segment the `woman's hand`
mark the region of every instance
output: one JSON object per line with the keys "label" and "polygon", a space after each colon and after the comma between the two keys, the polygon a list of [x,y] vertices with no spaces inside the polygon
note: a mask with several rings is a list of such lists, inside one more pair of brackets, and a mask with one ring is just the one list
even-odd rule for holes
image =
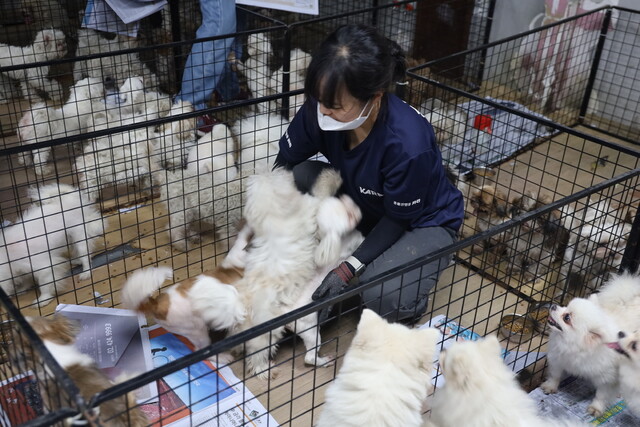
{"label": "woman's hand", "polygon": [[343,289],[347,287],[349,282],[354,276],[355,269],[347,262],[345,261],[333,270],[327,274],[320,285],[313,294],[312,297],[313,301],[327,297],[332,297],[340,293]]}

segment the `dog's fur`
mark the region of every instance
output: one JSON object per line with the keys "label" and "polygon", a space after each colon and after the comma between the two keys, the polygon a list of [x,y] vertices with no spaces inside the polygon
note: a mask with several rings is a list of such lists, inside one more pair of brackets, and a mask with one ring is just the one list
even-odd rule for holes
{"label": "dog's fur", "polygon": [[640,338],[640,331],[635,331],[632,333],[621,332],[619,332],[618,341],[608,344],[611,348],[619,352],[625,356],[620,362],[619,374],[620,380],[620,391],[630,411],[635,415],[640,417],[640,348],[639,344]]}
{"label": "dog's fur", "polygon": [[[71,88],[70,96],[66,103],[59,109],[49,107],[43,103],[34,104],[22,117],[19,122],[17,132],[21,144],[26,145],[77,134],[86,131],[93,114],[104,109],[104,105],[98,101],[104,97],[104,86],[99,79],[87,78],[79,81]],[[47,175],[53,171],[48,162],[52,150],[51,146],[34,150],[29,154],[18,156],[18,163],[28,165],[33,164],[37,175]]]}
{"label": "dog's fur", "polygon": [[640,326],[640,282],[637,277],[626,275],[616,275],[604,286],[599,294],[593,294],[588,299],[575,298],[565,307],[552,306],[549,315],[550,334],[547,357],[549,366],[548,379],[541,385],[546,394],[556,392],[564,372],[588,379],[596,386],[596,394],[588,409],[590,414],[597,416],[615,399],[618,389],[618,369],[622,356],[607,347],[607,343],[615,341],[619,330],[632,330]]}
{"label": "dog's fur", "polygon": [[[27,65],[32,63],[48,61],[64,57],[67,51],[65,36],[61,30],[47,29],[38,32],[32,44],[25,47],[13,46],[0,43],[0,68],[19,65]],[[45,65],[38,67],[19,69],[3,72],[5,76],[19,81],[24,97],[31,102],[39,102],[43,99],[38,95],[38,91],[45,94],[53,101],[62,100],[63,92],[61,85],[54,79],[48,79],[49,66]],[[3,85],[0,89],[0,99],[4,100],[13,92],[2,89],[7,84],[11,84],[11,81],[3,80]]]}
{"label": "dog's fur", "polygon": [[589,201],[588,205],[581,208],[568,205],[563,208],[562,220],[566,229],[570,231],[570,234],[561,269],[561,279],[566,281],[566,287],[573,296],[582,296],[597,289],[602,282],[608,279],[610,273],[619,268],[626,243],[631,229],[631,224],[623,222],[623,213],[611,204],[609,200],[601,200],[597,202]]}
{"label": "dog's fur", "polygon": [[[508,209],[507,196],[499,189],[494,185],[484,185],[479,188],[472,190],[469,199],[469,203],[473,209],[471,214],[476,217],[476,232],[483,232],[508,220]],[[473,250],[476,253],[488,250],[500,252],[504,249],[501,244],[504,240],[504,233],[499,233],[482,242],[482,246],[474,245]]]}
{"label": "dog's fur", "polygon": [[150,296],[158,290],[164,281],[172,277],[172,270],[168,267],[151,267],[135,271],[127,280],[122,288],[122,302],[124,307],[135,310],[153,318],[168,331],[184,336],[192,342],[197,350],[210,344],[209,330],[228,330],[234,325],[243,321],[245,316],[245,308],[239,299],[237,289],[232,285],[242,277],[243,272],[241,268],[219,266],[215,269],[177,283],[162,291],[156,296]]}
{"label": "dog's fur", "polygon": [[[298,48],[290,50],[289,91],[304,89],[305,78],[307,69],[311,59],[311,55]],[[271,93],[282,93],[284,89],[283,84],[283,75],[284,77],[283,67],[281,66],[273,73],[268,83],[269,89]],[[299,94],[289,98],[289,108],[287,116],[288,120],[292,120],[298,110],[305,100],[305,94]],[[282,99],[276,99],[271,107],[273,111],[280,111],[282,104]]]}
{"label": "dog's fur", "polygon": [[325,402],[316,427],[347,426],[391,426],[418,427],[423,425],[421,410],[428,393],[439,332],[433,328],[411,329],[398,323],[389,323],[371,310],[364,309],[355,336],[346,354],[341,368],[335,380],[328,388],[325,394]]}
{"label": "dog's fur", "polygon": [[[97,365],[91,357],[80,352],[75,346],[76,337],[79,331],[80,325],[60,314],[56,314],[49,317],[36,317],[27,319],[32,327],[42,340],[46,348],[78,388],[83,398],[89,400],[96,394],[115,385]],[[9,353],[12,359],[25,371],[30,369],[35,372],[40,384],[39,388],[43,395],[44,404],[52,411],[59,409],[60,396],[56,396],[60,389],[60,384],[54,382],[51,374],[44,371],[48,368],[41,363],[38,354],[22,331],[16,329],[13,343],[9,347]],[[102,425],[117,426],[147,426],[150,422],[137,406],[134,394],[129,392],[126,396],[120,396],[100,404],[97,415]]]}
{"label": "dog's fur", "polygon": [[519,385],[513,373],[502,360],[502,350],[496,335],[490,335],[478,341],[459,341],[440,353],[440,367],[446,380],[444,386],[436,391],[432,401],[431,420],[437,427],[490,427],[501,426],[540,427],[554,425],[583,425],[563,420],[552,420],[541,417],[538,413],[536,404]]}
{"label": "dog's fur", "polygon": [[[76,259],[82,264],[83,271],[78,278],[85,279],[90,278],[90,267],[89,254],[94,250],[96,237],[104,233],[106,222],[91,198],[82,191],[66,184],[54,183],[39,188],[31,187],[28,194],[35,201],[23,214],[17,222],[3,229],[0,238],[0,287],[11,296],[23,289],[23,285],[34,280],[39,287],[40,295],[36,302],[49,303],[53,298],[67,287],[71,264]],[[75,257],[70,260],[66,255],[68,251]]]}
{"label": "dog's fur", "polygon": [[[505,234],[506,257],[508,264],[508,275],[522,277],[524,282],[534,281],[546,275],[550,270],[553,262],[562,259],[569,237],[569,232],[562,226],[560,210],[555,210],[537,217],[508,230]],[[527,191],[524,195],[514,197],[509,204],[509,216],[513,218],[543,206],[553,201],[550,196]]]}
{"label": "dog's fur", "polygon": [[196,145],[189,150],[187,158],[187,169],[195,173],[205,171],[214,173],[214,182],[224,182],[232,180],[237,176],[237,168],[230,165],[235,165],[235,159],[234,155],[235,149],[233,140],[230,129],[225,124],[216,124],[212,130],[198,139]]}
{"label": "dog's fur", "polygon": [[[160,203],[166,204],[169,216],[168,227],[172,246],[177,250],[186,251],[200,244],[202,233],[215,232],[221,239],[234,231],[234,225],[240,220],[242,199],[241,192],[241,181],[237,178],[237,171],[232,154],[233,148],[232,137],[210,143],[206,140],[191,150],[198,150],[196,154],[190,153],[187,169],[165,172],[162,176],[163,183],[160,187]],[[204,157],[198,162],[194,162],[193,158],[198,158],[200,149],[204,155],[208,145],[214,150],[208,162]]]}
{"label": "dog's fur", "polygon": [[276,114],[265,113],[255,116],[246,117],[235,123],[232,127],[232,131],[238,139],[240,148],[240,171],[242,176],[246,176],[268,172],[273,167],[273,163],[279,151],[279,140],[285,132],[289,124],[287,120]]}
{"label": "dog's fur", "polygon": [[[146,88],[157,88],[158,82],[157,76],[139,59],[138,53],[128,53],[117,55],[100,57],[75,61],[73,73],[75,82],[85,77],[95,77],[102,80],[113,79],[119,88],[128,77],[139,76],[144,78]],[[118,35],[112,39],[103,38],[96,30],[81,28],[77,31],[78,43],[74,57],[113,52],[131,49],[138,47],[138,41],[134,38],[122,35]]]}
{"label": "dog's fur", "polygon": [[[308,194],[302,194],[297,190],[291,172],[278,170],[264,175],[255,175],[248,178],[245,214],[246,225],[252,232],[251,244],[247,247],[245,276],[236,284],[247,308],[247,317],[243,323],[234,328],[234,333],[248,329],[311,302],[311,295],[331,268],[355,250],[361,241],[361,235],[354,231],[361,214],[356,205],[346,196],[340,200],[330,197],[324,199]],[[285,326],[247,342],[246,347],[248,369],[262,378],[268,377],[269,359],[277,349],[274,343],[283,335]],[[301,337],[307,350],[304,361],[309,364],[326,365],[332,362],[332,357],[318,357],[318,346],[321,341],[317,323],[317,313],[294,321],[285,327]],[[336,171],[324,171],[316,185],[312,194],[334,194],[338,187],[327,190],[341,181],[330,176]],[[337,231],[342,237],[339,245],[333,245],[336,241],[332,233],[322,229],[326,225]],[[318,220],[318,212],[330,214],[332,219]],[[325,203],[339,205],[326,209],[320,206]],[[326,187],[320,191],[318,182]],[[331,264],[322,265],[327,259]]]}
{"label": "dog's fur", "polygon": [[[248,86],[253,98],[260,98],[268,95],[269,84],[268,83],[270,77],[269,68],[270,57],[272,54],[272,49],[270,41],[265,33],[255,33],[248,36],[247,51],[248,57],[244,64],[238,63],[239,67],[246,77]],[[267,107],[264,102],[256,105],[257,108],[260,113],[266,113]]]}
{"label": "dog's fur", "polygon": [[[188,118],[170,122],[163,125],[158,130],[155,135],[154,141],[155,145],[155,151],[160,154],[159,162],[165,169],[181,169],[186,165],[187,157],[189,150],[196,145],[196,118]],[[192,104],[187,101],[177,101],[170,109],[168,116],[173,116],[188,113],[194,111]]]}

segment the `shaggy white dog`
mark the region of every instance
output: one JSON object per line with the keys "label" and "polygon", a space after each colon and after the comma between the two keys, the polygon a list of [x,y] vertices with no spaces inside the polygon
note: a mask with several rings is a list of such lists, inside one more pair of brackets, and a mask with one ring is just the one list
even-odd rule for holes
{"label": "shaggy white dog", "polygon": [[224,182],[234,179],[237,175],[237,167],[229,167],[236,164],[234,155],[235,151],[235,146],[229,127],[223,124],[216,124],[211,131],[199,138],[195,146],[190,148],[187,157],[187,169],[193,172],[204,171],[213,172],[214,176],[214,182]]}
{"label": "shaggy white dog", "polygon": [[616,397],[619,385],[618,378],[618,370],[622,356],[607,347],[607,343],[615,341],[619,330],[634,330],[640,327],[640,282],[637,277],[625,275],[613,276],[600,293],[591,295],[588,299],[575,298],[565,307],[551,306],[548,323],[551,327],[547,356],[549,368],[547,380],[541,386],[545,393],[552,393],[556,392],[565,372],[590,380],[596,386],[596,394],[588,409],[589,413],[595,416],[601,415],[604,410]]}
{"label": "shaggy white dog", "polygon": [[[202,150],[204,156],[197,161],[199,154],[190,151],[188,169],[164,172],[160,189],[160,202],[166,204],[169,217],[168,225],[171,243],[174,248],[181,251],[189,250],[200,243],[202,232],[216,232],[221,238],[229,234],[240,219],[242,199],[241,192],[241,181],[237,179],[237,171],[233,158],[233,140],[229,138],[214,141],[206,140],[214,137],[213,131],[211,137],[204,135],[201,148],[200,143],[191,150]],[[204,151],[212,149],[211,155],[205,159]]]}
{"label": "shaggy white dog", "polygon": [[423,425],[422,408],[428,394],[439,332],[434,328],[412,329],[400,324],[389,323],[371,310],[364,309],[355,336],[344,358],[344,362],[335,380],[328,388],[325,395],[325,402],[316,427],[332,427],[336,426],[353,427],[371,426],[388,427],[400,426],[407,427],[419,427]]}
{"label": "shaggy white dog", "polygon": [[[111,56],[104,56],[91,59],[80,59],[74,63],[74,82],[86,77],[95,77],[104,81],[108,78],[113,79],[119,88],[127,78],[134,76],[142,76],[147,87],[156,88],[158,84],[157,76],[140,60],[137,53],[125,53]],[[137,39],[121,35],[111,39],[104,38],[99,33],[92,29],[80,28],[77,33],[78,41],[75,57],[114,52],[131,49],[138,47]]]}
{"label": "shaggy white dog", "polygon": [[[311,296],[329,270],[337,265],[340,260],[352,253],[361,241],[361,235],[353,231],[360,219],[360,212],[355,203],[345,196],[339,199],[316,197],[312,194],[334,194],[340,183],[339,176],[319,180],[315,187],[323,186],[333,188],[316,189],[310,194],[302,194],[297,189],[290,171],[277,170],[268,174],[250,176],[247,180],[247,194],[244,217],[252,235],[250,244],[247,248],[245,272],[244,276],[236,285],[245,302],[248,314],[244,322],[233,329],[234,333],[246,330],[311,302]],[[269,359],[276,351],[275,343],[282,337],[285,327],[281,327],[247,342],[246,347],[248,370],[262,378],[268,377]],[[318,314],[314,313],[285,326],[301,337],[307,350],[304,362],[318,366],[332,363],[332,357],[318,357],[318,346],[321,341],[317,321]],[[329,227],[337,232],[341,237],[340,245],[335,245],[334,233],[323,227]],[[319,221],[319,213],[330,216]],[[321,207],[324,203],[333,204],[325,209]],[[329,175],[337,175],[337,172],[325,171]]]}
{"label": "shaggy white dog", "polygon": [[[159,161],[162,166],[167,169],[181,169],[185,166],[189,150],[196,145],[196,117],[191,117],[173,121],[161,125],[155,134],[154,143],[156,152],[159,153]],[[194,109],[191,103],[187,101],[177,101],[170,109],[168,116],[173,116],[193,112]]]}
{"label": "shaggy white dog", "polygon": [[[11,46],[0,42],[0,68],[21,65],[27,65],[32,63],[48,61],[61,58],[67,54],[67,48],[64,34],[61,30],[47,29],[38,32],[32,44],[25,47]],[[36,91],[45,92],[51,100],[56,101],[62,99],[63,93],[62,87],[56,80],[48,78],[49,66],[45,65],[39,67],[23,68],[2,72],[5,76],[19,81],[25,99],[34,102],[43,101]],[[13,83],[9,80],[3,79],[0,88],[0,102],[6,102],[7,98],[14,92],[5,85]]]}
{"label": "shaggy white dog", "polygon": [[[1,230],[0,243],[0,284],[5,292],[12,295],[23,289],[22,285],[34,280],[39,287],[41,296],[35,301],[48,302],[66,287],[71,265],[75,259],[82,265],[83,271],[79,277],[85,279],[90,277],[90,266],[89,255],[95,247],[95,238],[105,232],[105,222],[94,201],[82,191],[65,184],[55,183],[37,188],[33,187],[29,189],[29,195],[35,202],[25,211],[17,222]],[[74,256],[70,261],[67,255],[68,251]]]}
{"label": "shaggy white dog", "polygon": [[519,427],[576,426],[583,424],[566,420],[546,419],[539,415],[536,404],[518,384],[513,373],[502,360],[502,349],[496,335],[490,335],[478,341],[459,341],[440,353],[439,361],[441,370],[446,380],[443,387],[435,391],[431,409],[431,422],[438,427],[491,427],[500,426]]}
{"label": "shaggy white dog", "polygon": [[[248,57],[244,64],[240,66],[241,71],[245,74],[248,86],[253,98],[260,98],[268,95],[270,74],[269,65],[269,58],[272,53],[272,49],[271,44],[265,33],[256,33],[249,35],[247,43],[247,51]],[[265,113],[267,108],[264,102],[256,105],[259,112]]]}
{"label": "shaggy white dog", "polygon": [[244,118],[237,122],[232,127],[232,131],[239,141],[240,151],[240,169],[242,176],[264,173],[271,170],[276,157],[279,151],[279,141],[289,125],[288,121],[277,114],[266,113]]}
{"label": "shaggy white dog", "polygon": [[[311,55],[297,48],[290,51],[289,91],[304,89],[306,71],[311,59]],[[282,66],[272,74],[269,83],[269,88],[272,93],[282,93],[284,88],[283,76],[284,76],[283,68]],[[288,119],[292,120],[298,110],[305,100],[304,93],[289,97],[289,107],[287,115]],[[276,100],[272,109],[279,112],[282,106],[282,101],[280,98]]]}
{"label": "shaggy white dog", "polygon": [[[76,135],[86,131],[89,125],[93,120],[93,113],[104,111],[104,105],[100,101],[104,96],[104,86],[99,79],[87,78],[79,81],[71,88],[70,96],[66,103],[59,109],[48,107],[43,103],[34,104],[22,117],[18,124],[17,134],[22,145],[27,145],[47,141],[65,136]],[[51,155],[52,147],[43,147],[18,156],[18,163],[28,165],[33,164],[37,175],[46,175],[52,172],[52,167],[48,162]]]}

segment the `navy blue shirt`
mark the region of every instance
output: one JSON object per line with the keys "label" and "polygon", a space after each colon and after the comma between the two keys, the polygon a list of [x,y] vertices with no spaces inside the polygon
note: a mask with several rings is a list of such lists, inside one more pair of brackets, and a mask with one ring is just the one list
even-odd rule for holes
{"label": "navy blue shirt", "polygon": [[457,231],[463,222],[463,198],[459,190],[447,179],[432,127],[420,113],[393,94],[386,94],[386,110],[382,109],[367,138],[354,148],[349,151],[346,131],[322,131],[317,123],[316,100],[309,100],[301,107],[280,141],[279,158],[287,164],[295,165],[320,152],[328,159],[332,166],[339,170],[344,181],[343,188],[362,210],[363,216],[362,230],[366,233],[385,215],[409,224],[410,228],[441,226]]}

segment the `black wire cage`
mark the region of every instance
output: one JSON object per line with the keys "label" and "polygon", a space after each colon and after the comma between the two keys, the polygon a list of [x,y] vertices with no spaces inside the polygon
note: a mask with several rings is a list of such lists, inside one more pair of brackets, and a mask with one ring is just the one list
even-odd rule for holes
{"label": "black wire cage", "polygon": [[[168,424],[181,421],[194,425],[313,425],[322,409],[326,387],[332,382],[353,337],[361,308],[377,302],[358,298],[362,291],[398,277],[410,288],[412,272],[433,261],[454,259],[429,294],[428,310],[416,320],[467,338],[499,333],[508,363],[526,388],[535,388],[544,372],[545,330],[542,320],[549,305],[589,294],[623,266],[634,270],[637,260],[638,155],[628,123],[635,98],[620,97],[612,85],[622,75],[631,89],[638,84],[630,68],[639,14],[621,9],[606,9],[486,45],[493,2],[433,1],[382,3],[326,3],[315,19],[241,6],[245,26],[235,35],[241,48],[227,59],[248,99],[210,98],[206,112],[216,119],[211,131],[197,139],[198,119],[203,113],[173,100],[197,22],[198,4],[172,2],[150,26],[164,29],[162,43],[131,40],[114,34],[85,34],[85,40],[69,38],[68,51],[88,48],[81,55],[67,54],[43,62],[3,65],[0,74],[17,72],[2,123],[9,122],[0,156],[2,181],[2,282],[2,394],[3,424],[51,425],[77,416],[96,425]],[[109,309],[121,308],[123,281],[142,266],[170,266],[175,284],[212,269],[226,256],[243,212],[247,177],[269,169],[291,112],[303,101],[295,74],[326,33],[346,22],[371,22],[406,48],[417,65],[397,92],[431,120],[452,178],[465,196],[467,216],[459,242],[325,301],[307,305],[199,349],[137,318],[134,329],[148,336],[155,365],[146,372],[104,381],[103,391],[86,392],[85,376],[73,377],[45,346],[50,340],[38,323],[60,318],[52,315],[55,303]],[[525,56],[552,29],[567,31],[587,17],[597,17],[596,33],[572,38],[587,55],[568,56],[562,63],[574,64],[587,81],[564,91],[553,87],[553,101],[535,94],[535,73],[509,71],[537,61]],[[459,44],[438,52],[441,59],[421,55],[420,41],[429,39],[412,23],[425,11],[443,19],[442,26],[461,18],[468,31]],[[336,357],[337,363],[326,367],[308,366],[308,342],[295,339],[310,335],[322,357]],[[265,371],[256,371],[250,361],[256,352],[276,353]],[[309,328],[302,319],[333,306],[329,320]],[[21,78],[39,82],[32,101],[22,100]],[[50,80],[60,81],[61,99],[49,96],[59,87]],[[68,4],[69,17],[85,6]],[[556,37],[561,52],[570,37]],[[260,337],[267,343],[262,349],[251,345]],[[158,65],[161,54],[167,56],[165,71]],[[288,325],[295,333],[282,336],[281,329]],[[231,351],[237,355],[231,363],[224,353]],[[153,397],[140,397],[151,385]],[[81,78],[71,86],[74,69]]]}

